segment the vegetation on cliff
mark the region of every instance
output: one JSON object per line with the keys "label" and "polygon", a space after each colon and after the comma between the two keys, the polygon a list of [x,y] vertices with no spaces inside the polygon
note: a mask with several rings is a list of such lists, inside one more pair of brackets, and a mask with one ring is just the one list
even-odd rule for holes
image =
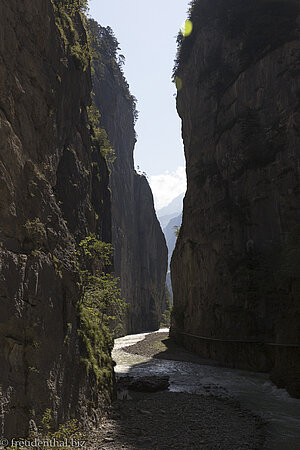
{"label": "vegetation on cliff", "polygon": [[[180,31],[177,37],[177,53],[173,73],[174,77],[178,76],[189,58],[197,36],[203,26],[214,16],[217,26],[221,28],[225,38],[234,39],[238,36],[243,36],[242,61],[242,68],[246,67],[250,60],[257,60],[267,52],[279,46],[296,38],[295,32],[297,28],[296,18],[299,10],[299,2],[296,0],[266,0],[268,1],[254,0],[247,2],[240,0],[230,0],[226,1],[226,8],[224,8],[224,0],[192,0],[189,5],[188,18],[192,25],[192,32],[186,35]],[[220,69],[220,54],[216,53],[210,62],[216,69]],[[232,73],[227,73],[223,74],[229,82],[229,77],[235,75]]]}
{"label": "vegetation on cliff", "polygon": [[53,0],[56,4],[62,7],[72,16],[79,12],[82,13],[86,13],[88,9],[88,6],[89,0]]}
{"label": "vegetation on cliff", "polygon": [[56,18],[55,21],[64,45],[64,49],[67,54],[70,52],[77,68],[84,71],[88,70],[90,66],[90,52],[86,38],[86,34],[81,22],[85,23],[85,18],[84,13],[87,9],[87,1],[83,0],[51,0],[52,2]]}
{"label": "vegetation on cliff", "polygon": [[122,294],[131,306],[126,317],[126,332],[131,333],[158,328],[165,301],[162,297],[164,290],[164,266],[163,262],[165,248],[159,225],[156,219],[150,187],[145,178],[137,175],[134,169],[133,155],[136,138],[134,126],[137,117],[136,100],[131,94],[122,69],[124,59],[122,55],[118,55],[119,45],[111,29],[102,27],[93,20],[88,20],[88,33],[92,59],[94,98],[95,105],[99,110],[101,115],[98,122],[105,130],[117,157],[111,166],[110,185],[112,196],[112,240],[115,250],[115,271],[120,280]]}
{"label": "vegetation on cliff", "polygon": [[163,313],[161,318],[160,327],[162,328],[166,327],[169,328],[171,324],[171,317],[173,308],[171,295],[170,294],[167,285],[165,287],[166,307],[165,311]]}
{"label": "vegetation on cliff", "polygon": [[115,159],[115,152],[111,145],[111,144],[108,138],[106,130],[101,126],[101,122],[100,115],[99,111],[94,102],[94,93],[92,96],[92,104],[87,108],[88,116],[91,132],[91,138],[92,148],[95,150],[99,150],[105,159],[108,164],[113,163]]}
{"label": "vegetation on cliff", "polygon": [[[93,102],[91,60],[105,70],[105,82],[113,87],[108,94],[108,105],[115,94],[122,106],[130,106],[129,135],[134,143],[133,118],[136,102],[130,94],[121,69],[123,58],[117,55],[118,45],[112,31],[97,26],[97,44],[91,44],[92,37],[87,30],[87,1],[48,0],[33,2],[12,2],[4,0],[1,6],[0,24],[3,32],[0,49],[1,65],[0,96],[1,100],[0,129],[1,140],[0,153],[0,207],[1,211],[0,236],[0,268],[1,314],[0,344],[1,372],[0,400],[4,408],[0,420],[0,426],[5,436],[27,436],[32,424],[39,425],[45,411],[50,410],[56,427],[70,418],[80,417],[85,424],[92,418],[100,418],[107,400],[113,392],[113,362],[111,356],[114,331],[122,319],[124,300],[120,294],[119,281],[113,274],[111,237],[112,233],[112,211],[108,164],[115,156],[103,125],[105,116],[111,118],[111,114],[105,112],[102,118]],[[123,111],[117,111],[112,121],[118,131],[123,125]],[[93,54],[92,45],[98,48],[98,54]]]}
{"label": "vegetation on cliff", "polygon": [[124,97],[129,102],[133,115],[134,124],[138,117],[138,112],[136,108],[136,99],[130,92],[128,84],[123,73],[122,67],[125,61],[125,57],[122,55],[118,55],[119,44],[112,30],[109,26],[103,27],[94,20],[90,18],[87,23],[89,45],[92,61],[92,69],[94,73],[97,72],[97,76],[105,77],[105,69],[108,70],[117,82],[120,87]]}
{"label": "vegetation on cliff", "polygon": [[[118,287],[118,279],[111,274],[112,256],[112,247],[110,243],[103,242],[100,237],[94,234],[90,234],[79,242],[77,249],[77,259],[74,263],[80,275],[80,281],[81,297],[77,307],[79,318],[79,326],[78,333],[81,338],[85,348],[80,361],[85,365],[88,374],[93,374],[98,386],[108,399],[113,389],[113,366],[111,356],[113,345],[113,328],[120,324],[125,306],[125,302],[120,296],[120,291]],[[91,70],[92,51],[90,45],[90,34],[86,31],[87,20],[85,14],[88,8],[88,2],[84,0],[52,0],[56,18],[55,20],[64,46],[64,52],[72,57],[77,69],[84,72]],[[90,133],[90,142],[92,154],[99,151],[107,163],[112,161],[114,157],[114,152],[107,137],[106,131],[100,124],[100,114],[93,101],[93,95],[91,91],[90,98],[90,106],[86,106]],[[97,157],[92,157],[92,166],[98,166]],[[97,174],[100,182],[100,176],[99,168],[97,168]],[[68,344],[68,330],[65,340]]]}

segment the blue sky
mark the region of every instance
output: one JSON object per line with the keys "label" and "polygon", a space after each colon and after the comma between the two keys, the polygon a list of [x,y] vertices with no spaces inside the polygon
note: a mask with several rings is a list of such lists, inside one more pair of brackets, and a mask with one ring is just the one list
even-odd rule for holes
{"label": "blue sky", "polygon": [[172,70],[176,53],[176,36],[182,24],[186,18],[189,0],[153,0],[149,1],[141,0],[90,0],[90,15],[103,26],[111,26],[120,44],[120,53],[124,55],[126,59],[124,70],[132,94],[136,97],[138,102],[139,118],[136,125],[138,139],[134,153],[135,167],[139,166],[140,170],[146,172],[153,191],[157,209],[163,207],[175,197],[185,190],[185,179],[183,147],[181,136],[181,123],[176,111],[175,95],[176,91],[174,84],[171,82]]}

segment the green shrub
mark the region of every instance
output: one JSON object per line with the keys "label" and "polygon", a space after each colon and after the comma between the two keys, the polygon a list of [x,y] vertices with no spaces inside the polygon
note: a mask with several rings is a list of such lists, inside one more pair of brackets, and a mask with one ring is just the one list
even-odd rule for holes
{"label": "green shrub", "polygon": [[44,236],[46,233],[44,224],[42,223],[38,217],[36,217],[33,221],[27,220],[25,224],[25,228],[30,235],[35,235]]}
{"label": "green shrub", "polygon": [[82,256],[86,257],[93,261],[97,260],[104,265],[111,265],[112,261],[111,260],[113,251],[113,247],[110,243],[106,243],[98,239],[95,234],[91,234],[83,239],[79,244],[81,251]]}
{"label": "green shrub", "polygon": [[174,228],[174,233],[177,239],[178,237],[180,232],[181,226],[176,226],[172,227]]}
{"label": "green shrub", "polygon": [[85,14],[88,10],[88,5],[89,1],[87,0],[54,0],[54,3],[59,6],[63,8],[72,16],[73,16],[77,13],[83,13]]}
{"label": "green shrub", "polygon": [[[77,70],[85,71],[89,68],[90,62],[90,53],[88,44],[85,41],[85,36],[79,36],[75,21],[75,15],[78,13],[83,13],[87,11],[88,3],[86,0],[52,0],[52,2],[55,14],[55,22],[64,44],[64,49],[66,53],[70,52]],[[83,14],[81,18],[84,18]]]}
{"label": "green shrub", "polygon": [[162,315],[160,326],[162,328],[167,327],[169,328],[171,324],[171,316],[173,308],[172,301],[167,285],[165,285],[166,304],[166,308]]}
{"label": "green shrub", "polygon": [[90,58],[88,44],[82,45],[77,41],[70,47],[70,51],[76,66],[78,69],[84,72],[88,69],[89,65],[89,58]]}
{"label": "green shrub", "polygon": [[111,145],[106,132],[105,129],[101,127],[100,122],[100,113],[93,101],[92,105],[87,108],[89,123],[92,131],[91,135],[92,145],[94,149],[99,148],[102,155],[106,160],[106,161],[110,163],[114,162],[115,158],[115,152]]}
{"label": "green shrub", "polygon": [[89,235],[78,244],[80,249],[78,253],[81,279],[82,295],[78,308],[80,321],[79,335],[81,336],[87,351],[86,357],[81,360],[85,365],[88,373],[92,370],[98,383],[107,391],[112,388],[112,380],[113,374],[112,361],[110,356],[113,345],[113,337],[114,329],[119,327],[122,322],[126,307],[125,300],[122,298],[119,286],[119,279],[104,270],[111,265],[112,252],[113,250],[111,244],[103,242],[98,239],[96,235]]}
{"label": "green shrub", "polygon": [[111,28],[109,27],[102,27],[94,19],[89,19],[87,22],[87,28],[89,45],[91,57],[91,61],[94,75],[97,71],[97,76],[105,77],[105,72],[109,70],[109,75],[115,78],[130,106],[132,113],[132,120],[135,125],[138,117],[137,104],[136,98],[130,93],[129,86],[125,78],[123,71],[123,67],[125,59],[123,55],[118,55],[119,48],[119,44]]}
{"label": "green shrub", "polygon": [[83,432],[80,430],[78,422],[76,419],[69,420],[64,424],[60,424],[58,430],[54,430],[55,427],[51,409],[47,408],[42,418],[40,430],[37,432],[32,433],[26,441],[34,443],[35,438],[46,443],[47,443],[47,448],[51,450],[60,450],[62,442],[64,444],[63,448],[70,450],[74,447],[75,440],[79,446],[79,442],[82,443],[87,444],[88,439]]}

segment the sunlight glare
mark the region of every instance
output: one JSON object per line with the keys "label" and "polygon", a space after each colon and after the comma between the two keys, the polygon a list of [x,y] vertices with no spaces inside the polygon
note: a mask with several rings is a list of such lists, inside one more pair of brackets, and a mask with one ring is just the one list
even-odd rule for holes
{"label": "sunlight glare", "polygon": [[175,83],[177,91],[180,91],[182,88],[182,81],[180,77],[175,77]]}
{"label": "sunlight glare", "polygon": [[181,32],[184,37],[188,37],[192,32],[193,28],[193,25],[191,21],[190,20],[186,20],[183,24],[181,28]]}

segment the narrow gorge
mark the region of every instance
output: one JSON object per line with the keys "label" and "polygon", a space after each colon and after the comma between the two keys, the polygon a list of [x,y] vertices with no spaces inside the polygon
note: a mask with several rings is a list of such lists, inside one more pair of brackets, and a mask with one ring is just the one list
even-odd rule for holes
{"label": "narrow gorge", "polygon": [[[300,59],[300,5],[298,0],[191,0],[168,2],[122,2],[90,0],[0,0],[0,448],[84,448],[88,450],[186,449],[217,450],[299,450],[300,434]],[[184,143],[184,155],[176,156],[176,135],[166,101],[168,97]],[[189,13],[177,37],[177,52],[172,81],[171,68],[176,45],[172,27],[183,14],[182,3]],[[129,33],[135,51],[123,44],[129,55],[126,65],[118,41],[118,31],[124,41]],[[147,175],[139,169],[140,159],[154,164]],[[132,55],[137,78],[132,81],[128,68]],[[170,62],[168,84],[164,84],[166,58]],[[158,33],[153,18],[160,20]]]}
{"label": "narrow gorge", "polygon": [[179,39],[180,48],[175,69],[175,76],[178,89],[177,108],[182,121],[182,132],[185,148],[188,188],[184,201],[183,222],[171,264],[171,270],[174,298],[174,310],[171,334],[175,339],[204,357],[216,360],[227,366],[257,371],[270,372],[272,380],[295,396],[300,396],[300,360],[299,353],[300,331],[299,275],[300,237],[299,233],[300,207],[299,161],[300,129],[299,101],[300,83],[299,2],[291,0],[278,1],[266,0],[241,1],[237,0],[198,0],[191,5],[190,19],[193,29],[190,35]]}

